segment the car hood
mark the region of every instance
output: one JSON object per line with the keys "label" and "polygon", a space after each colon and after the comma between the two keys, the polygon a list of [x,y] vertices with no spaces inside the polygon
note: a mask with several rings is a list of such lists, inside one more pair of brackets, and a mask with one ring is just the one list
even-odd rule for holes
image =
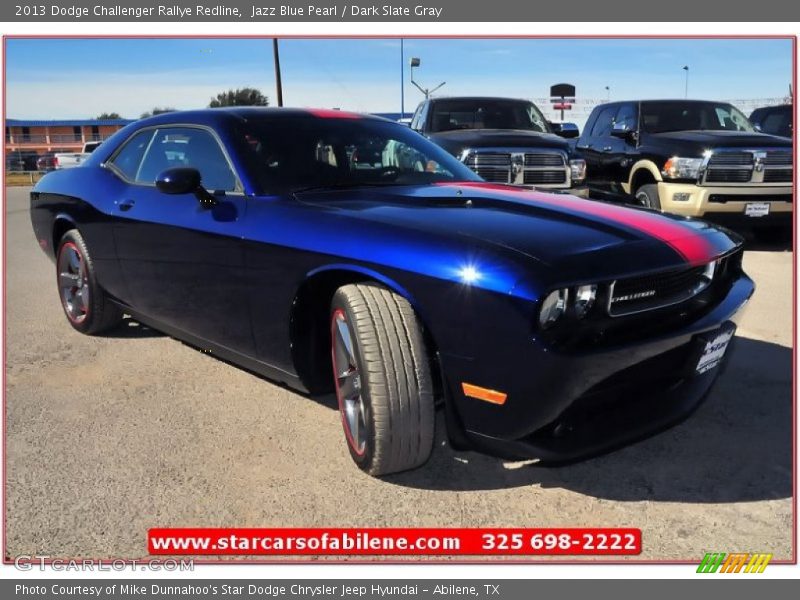
{"label": "car hood", "polygon": [[491,147],[526,148],[532,147],[543,148],[552,148],[567,151],[568,143],[562,138],[556,135],[548,133],[542,133],[524,130],[486,129],[465,129],[429,134],[430,140],[448,148],[454,147],[463,148]]}
{"label": "car hood", "polygon": [[477,245],[486,245],[503,252],[525,257],[541,265],[556,268],[563,280],[591,277],[598,279],[706,263],[735,248],[740,242],[734,234],[703,222],[557,194],[547,194],[515,187],[475,182],[457,184],[349,189],[298,194],[300,201],[340,213],[357,220],[374,222],[423,234],[426,239],[449,240],[456,238],[466,242],[470,252]]}
{"label": "car hood", "polygon": [[755,132],[713,131],[697,130],[690,131],[667,132],[647,135],[651,141],[660,141],[664,143],[681,142],[702,146],[707,149],[718,147],[754,148],[765,147],[791,147],[791,141],[781,137]]}

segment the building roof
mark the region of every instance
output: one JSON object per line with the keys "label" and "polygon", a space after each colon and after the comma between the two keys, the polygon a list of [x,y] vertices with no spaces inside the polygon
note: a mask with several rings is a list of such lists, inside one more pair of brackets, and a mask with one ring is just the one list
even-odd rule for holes
{"label": "building roof", "polygon": [[6,119],[5,123],[7,127],[38,127],[51,126],[51,127],[64,126],[124,126],[134,121],[130,119],[75,119],[53,120],[37,120],[15,119]]}

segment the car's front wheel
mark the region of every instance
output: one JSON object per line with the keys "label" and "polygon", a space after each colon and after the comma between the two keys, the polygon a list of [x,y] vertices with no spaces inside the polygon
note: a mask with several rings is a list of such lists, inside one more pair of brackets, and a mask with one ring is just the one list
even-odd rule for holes
{"label": "car's front wheel", "polygon": [[658,193],[658,186],[655,184],[647,184],[638,188],[635,193],[635,200],[637,205],[657,210],[661,210],[661,205]]}
{"label": "car's front wheel", "polygon": [[331,307],[331,328],[332,362],[338,403],[345,435],[352,458],[361,469],[375,477],[419,467],[429,458],[433,444],[435,411],[429,361],[420,324],[410,304],[402,297],[379,285],[365,283],[344,286],[335,293]]}
{"label": "car's front wheel", "polygon": [[56,258],[56,271],[58,288],[62,306],[69,323],[81,333],[92,335],[100,333],[116,326],[122,319],[122,314],[119,308],[111,302],[104,290],[98,285],[93,263],[83,237],[76,229],[66,231],[59,242]]}

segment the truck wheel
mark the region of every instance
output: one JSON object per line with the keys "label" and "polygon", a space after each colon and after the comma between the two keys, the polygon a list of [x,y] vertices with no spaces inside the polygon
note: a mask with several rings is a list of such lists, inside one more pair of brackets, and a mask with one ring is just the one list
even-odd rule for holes
{"label": "truck wheel", "polygon": [[351,456],[359,468],[375,477],[414,468],[424,464],[431,454],[434,436],[434,399],[429,363],[420,324],[410,304],[402,297],[379,285],[366,283],[343,286],[335,292],[331,307],[331,333],[332,359],[335,387],[345,435]]}
{"label": "truck wheel", "polygon": [[658,193],[658,189],[656,184],[647,184],[637,188],[635,195],[635,200],[637,205],[646,207],[661,211],[661,205]]}
{"label": "truck wheel", "polygon": [[86,245],[80,233],[74,228],[63,235],[58,245],[56,264],[57,283],[62,306],[69,323],[79,332],[90,335],[95,335],[112,328],[122,321],[122,311],[110,301],[106,293],[97,283],[93,264]]}

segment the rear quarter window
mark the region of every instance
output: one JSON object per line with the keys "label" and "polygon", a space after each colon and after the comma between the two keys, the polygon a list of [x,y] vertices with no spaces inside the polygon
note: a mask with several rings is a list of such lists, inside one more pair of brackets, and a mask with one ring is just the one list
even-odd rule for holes
{"label": "rear quarter window", "polygon": [[109,162],[123,177],[129,180],[134,180],[145,153],[156,130],[150,129],[136,133],[124,143],[122,147]]}

